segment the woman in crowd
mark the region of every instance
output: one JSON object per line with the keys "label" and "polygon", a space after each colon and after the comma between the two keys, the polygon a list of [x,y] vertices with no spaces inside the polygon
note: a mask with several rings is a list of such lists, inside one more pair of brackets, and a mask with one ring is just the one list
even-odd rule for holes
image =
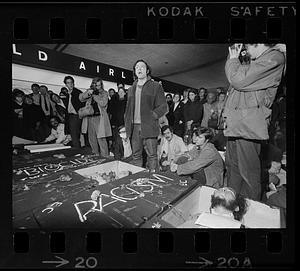
{"label": "woman in crowd", "polygon": [[220,92],[218,95],[217,101],[217,105],[218,115],[220,117],[222,110],[223,110],[226,96],[225,92]]}
{"label": "woman in crowd", "polygon": [[65,123],[66,109],[64,104],[59,95],[58,95],[54,93],[50,96],[52,102],[54,103],[54,109],[55,107],[54,115],[58,117],[60,120],[60,122]]}
{"label": "woman in crowd", "polygon": [[24,136],[24,131],[23,110],[23,106],[24,96],[25,96],[24,92],[18,89],[14,89],[12,93],[12,97],[13,101],[12,100],[13,114],[13,135],[16,136],[23,138]]}
{"label": "woman in crowd", "polygon": [[170,109],[170,116],[169,125],[174,128],[173,129],[174,134],[178,135],[179,137],[183,137],[184,133],[184,105],[180,99],[181,99],[181,97],[179,93],[175,93],[173,97],[173,104],[171,108]]}
{"label": "woman in crowd", "polygon": [[206,103],[207,91],[207,89],[206,89],[202,87],[203,88],[200,88],[198,92],[199,100],[202,104]]}
{"label": "woman in crowd", "polygon": [[196,177],[195,173],[200,173],[203,169],[206,181],[205,184],[212,187],[217,188],[221,187],[223,184],[224,164],[222,159],[219,153],[214,146],[210,141],[213,135],[212,130],[204,127],[199,127],[193,131],[193,142],[195,143],[195,147],[185,155],[179,158],[175,161],[171,163],[170,169],[174,172],[176,171],[178,175],[188,175],[193,174],[195,179]]}
{"label": "woman in crowd", "polygon": [[171,125],[170,123],[172,122],[171,118],[172,120],[171,108],[172,108],[174,104],[172,94],[168,93],[166,96],[166,100],[168,105],[168,114],[167,112],[166,117],[168,120],[169,125]]}
{"label": "woman in crowd", "polygon": [[183,92],[183,97],[182,102],[184,105],[189,101],[188,97],[190,89],[185,89]]}
{"label": "woman in crowd", "polygon": [[40,85],[41,102],[41,106],[45,116],[47,124],[48,122],[49,124],[50,116],[54,115],[55,110],[55,106],[53,102],[51,100],[50,95],[46,86],[42,85],[41,87]]}
{"label": "woman in crowd", "polygon": [[196,90],[190,90],[189,93],[188,98],[189,96],[189,101],[185,104],[184,109],[184,118],[186,131],[191,130],[193,124],[193,127],[199,125],[201,123],[203,115],[203,108],[202,104],[198,101],[197,102],[196,97],[197,93]]}
{"label": "woman in crowd", "polygon": [[[216,104],[217,111],[215,112],[216,120],[215,135],[212,141],[212,143],[216,146],[217,150],[221,151],[225,151],[227,139],[226,138],[224,135],[224,131],[223,133],[225,122],[224,124],[223,114],[223,110],[224,108],[226,95],[225,92],[219,92],[218,97]],[[211,122],[207,124],[210,127]]]}
{"label": "woman in crowd", "polygon": [[110,122],[112,129],[112,143],[113,145],[118,135],[118,131],[119,127],[124,125],[124,117],[127,101],[127,97],[124,88],[121,87],[116,95],[109,101],[113,101],[113,108],[110,108],[111,114]]}
{"label": "woman in crowd", "polygon": [[43,141],[46,136],[47,136],[43,131],[43,129],[41,129],[41,124],[43,120],[44,115],[42,110],[40,106],[34,103],[33,97],[30,95],[26,95],[24,98],[24,107],[23,111],[24,119],[24,124],[26,136],[25,138],[31,140],[39,142]]}
{"label": "woman in crowd", "polygon": [[32,94],[28,94],[32,97],[33,101],[34,104],[39,106],[41,105],[41,101],[40,86],[37,84],[35,83],[31,85]]}
{"label": "woman in crowd", "polygon": [[[81,102],[86,102],[86,105],[91,105],[93,108],[93,115],[90,115],[83,118],[82,125],[82,133],[88,132],[88,137],[90,145],[94,154],[103,156],[108,158],[109,154],[106,138],[112,135],[111,128],[109,120],[107,113],[108,93],[103,89],[103,82],[101,78],[97,77],[92,80],[91,87],[86,91],[78,96]],[[100,151],[98,150],[100,146]]]}
{"label": "woman in crowd", "polygon": [[[203,118],[201,124],[202,127],[209,127],[215,129],[218,127],[216,127],[218,120],[218,112],[216,100],[216,94],[213,92],[209,92],[207,95],[207,100],[205,104],[203,104]],[[209,126],[209,120],[212,124]],[[212,120],[215,120],[214,123]]]}

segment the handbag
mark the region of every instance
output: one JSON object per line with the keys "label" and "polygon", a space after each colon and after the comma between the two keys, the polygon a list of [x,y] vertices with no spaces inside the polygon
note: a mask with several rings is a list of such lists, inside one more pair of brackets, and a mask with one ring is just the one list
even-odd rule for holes
{"label": "handbag", "polygon": [[90,104],[88,104],[78,110],[78,115],[80,119],[84,118],[85,117],[90,116],[94,114],[94,110],[92,105]]}

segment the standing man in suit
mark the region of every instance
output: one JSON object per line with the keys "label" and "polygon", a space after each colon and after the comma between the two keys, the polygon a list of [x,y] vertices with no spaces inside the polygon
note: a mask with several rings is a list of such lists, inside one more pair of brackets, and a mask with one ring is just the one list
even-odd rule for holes
{"label": "standing man in suit", "polygon": [[82,120],[80,119],[78,115],[78,111],[80,108],[85,106],[86,105],[79,100],[79,95],[83,92],[78,89],[74,87],[75,83],[74,78],[70,76],[66,76],[64,79],[64,84],[65,84],[68,91],[68,92],[64,93],[65,98],[62,98],[64,104],[67,110],[66,111],[66,122],[67,126],[66,130],[69,130],[72,139],[72,143],[73,147],[78,148],[82,147],[81,146],[80,142],[81,128]]}
{"label": "standing man in suit", "polygon": [[148,165],[150,172],[155,172],[158,168],[157,145],[157,138],[159,134],[159,122],[158,120],[168,112],[168,107],[162,86],[157,82],[151,79],[151,67],[143,60],[137,60],[133,67],[133,74],[135,81],[128,91],[128,99],[125,114],[125,126],[127,135],[132,139],[133,165],[142,166],[142,155],[143,147],[145,148],[147,155]]}

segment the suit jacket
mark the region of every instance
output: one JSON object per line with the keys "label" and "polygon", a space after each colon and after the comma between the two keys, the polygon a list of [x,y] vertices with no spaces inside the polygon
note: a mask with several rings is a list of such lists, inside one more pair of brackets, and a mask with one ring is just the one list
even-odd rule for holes
{"label": "suit jacket", "polygon": [[184,104],[181,102],[179,102],[179,103],[175,109],[175,112],[174,109],[175,104],[174,103],[170,109],[171,120],[170,123],[171,126],[178,126],[180,121],[183,123],[184,123]]}
{"label": "suit jacket", "polygon": [[[141,121],[141,134],[142,138],[146,138],[157,137],[159,134],[159,118],[165,115],[168,111],[168,107],[162,86],[158,82],[151,80],[151,77],[148,77],[148,79],[142,88],[141,93],[141,103],[140,107]],[[125,122],[125,127],[127,135],[131,137],[133,129],[133,125],[135,105],[136,88],[137,84],[137,79],[133,84],[128,90],[128,97],[124,120]]]}

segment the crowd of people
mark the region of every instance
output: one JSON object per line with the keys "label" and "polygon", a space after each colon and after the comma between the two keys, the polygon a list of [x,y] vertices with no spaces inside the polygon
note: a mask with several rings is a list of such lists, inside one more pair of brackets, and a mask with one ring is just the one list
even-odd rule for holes
{"label": "crowd of people", "polygon": [[[230,84],[228,88],[207,89],[202,87],[198,89],[187,88],[182,93],[176,92],[165,94],[161,82],[157,82],[151,78],[151,67],[143,60],[136,61],[133,67],[134,84],[127,90],[122,82],[117,84],[117,89],[104,90],[103,81],[98,77],[93,79],[89,88],[83,92],[75,87],[75,79],[69,75],[64,78],[64,86],[59,94],[54,93],[44,85],[31,84],[32,93],[28,95],[18,89],[13,90],[14,135],[41,143],[48,142],[67,144],[77,148],[81,147],[80,136],[84,135],[85,144],[91,147],[93,154],[105,157],[113,156],[117,159],[123,159],[135,165],[148,168],[150,172],[167,171],[175,172],[179,175],[189,175],[205,184],[218,189],[227,186],[233,190],[232,194],[266,202],[270,201],[284,208],[282,198],[285,194],[285,186],[278,177],[283,155],[286,151],[285,140],[285,123],[286,119],[285,104],[286,86],[281,79],[284,67],[284,54],[282,48],[274,45],[256,44],[246,46],[251,62],[244,63],[240,58],[242,47],[238,45],[229,48],[229,56],[226,63],[225,72]],[[274,200],[274,195],[279,196],[278,190],[281,194],[279,201]],[[221,156],[220,152],[225,152],[225,162]]]}

